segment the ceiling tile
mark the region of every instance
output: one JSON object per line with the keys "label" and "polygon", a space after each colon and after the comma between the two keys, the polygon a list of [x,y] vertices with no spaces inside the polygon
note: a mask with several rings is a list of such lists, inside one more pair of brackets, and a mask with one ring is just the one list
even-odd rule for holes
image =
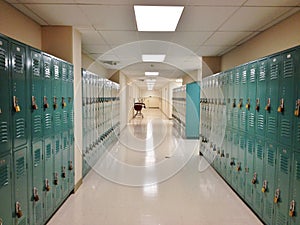
{"label": "ceiling tile", "polygon": [[54,25],[84,25],[89,24],[88,20],[87,19],[82,13],[80,9],[75,5],[66,5],[34,4],[26,4],[26,8],[27,7],[44,20],[49,24]]}
{"label": "ceiling tile", "polygon": [[228,45],[229,43],[232,45],[234,45],[244,38],[252,34],[252,32],[215,32],[205,43],[205,45]]}
{"label": "ceiling tile", "polygon": [[198,46],[202,45],[204,41],[208,39],[213,33],[214,32],[175,32],[172,42],[176,43],[185,47],[191,48],[189,47],[193,46]]}
{"label": "ceiling tile", "polygon": [[246,1],[244,0],[225,0],[227,1],[221,0],[190,0],[188,3],[188,5],[194,5],[211,6],[240,6]]}
{"label": "ceiling tile", "polygon": [[133,7],[129,6],[118,6],[96,5],[79,5],[80,8],[87,17],[88,18],[90,23],[94,25],[94,27],[98,30],[109,30],[107,31],[114,30],[119,30],[136,31],[136,26]]}
{"label": "ceiling tile", "polygon": [[110,47],[106,45],[83,45],[82,48],[86,51],[91,54],[97,53],[98,54],[102,54],[108,52],[110,49]]}
{"label": "ceiling tile", "polygon": [[57,3],[62,4],[66,4],[75,3],[75,0],[18,0],[19,3],[24,3],[28,4],[32,3],[34,4],[38,3],[43,4],[53,4]]}
{"label": "ceiling tile", "polygon": [[191,6],[185,8],[182,16],[177,27],[177,31],[215,31],[218,27],[222,25],[222,23],[230,17],[237,8],[238,7],[211,7],[201,6],[203,7],[197,6]]}
{"label": "ceiling tile", "polygon": [[96,4],[103,5],[128,5],[130,0],[100,0],[102,1],[96,0],[73,0],[79,4],[91,4],[98,5]]}
{"label": "ceiling tile", "polygon": [[200,56],[217,56],[226,49],[230,47],[228,46],[202,46],[198,49],[197,54]]}
{"label": "ceiling tile", "polygon": [[249,0],[243,5],[246,6],[295,6],[299,5],[299,0],[262,0]]}
{"label": "ceiling tile", "polygon": [[227,21],[225,22],[219,30],[222,31],[256,31],[260,29],[262,27],[278,17],[284,13],[290,10],[292,8],[286,7],[242,7]]}
{"label": "ceiling tile", "polygon": [[186,5],[189,1],[189,0],[157,0],[150,0],[152,1],[146,0],[131,0],[131,3],[134,5],[148,5],[159,6],[163,5],[164,6],[182,6]]}
{"label": "ceiling tile", "polygon": [[99,31],[106,41],[108,43],[111,45],[119,45],[133,42],[138,41],[138,33],[134,31]]}
{"label": "ceiling tile", "polygon": [[81,32],[82,42],[84,44],[106,44],[105,40],[102,37],[97,31],[83,31]]}
{"label": "ceiling tile", "polygon": [[175,32],[139,32],[138,35],[139,36],[139,40],[143,41],[144,40],[154,40],[167,41],[171,41],[173,39],[174,33]]}

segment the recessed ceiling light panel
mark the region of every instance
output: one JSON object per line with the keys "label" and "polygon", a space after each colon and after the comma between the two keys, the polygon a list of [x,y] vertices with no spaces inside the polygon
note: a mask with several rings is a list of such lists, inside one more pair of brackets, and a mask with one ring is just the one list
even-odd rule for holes
{"label": "recessed ceiling light panel", "polygon": [[136,5],[135,4],[134,9],[136,20],[138,31],[160,32],[175,31],[178,23],[183,11],[184,7],[182,6],[146,6]]}
{"label": "recessed ceiling light panel", "polygon": [[142,61],[145,62],[164,62],[166,55],[164,54],[143,54],[142,57]]}
{"label": "recessed ceiling light panel", "polygon": [[145,76],[158,76],[159,74],[159,72],[145,72]]}

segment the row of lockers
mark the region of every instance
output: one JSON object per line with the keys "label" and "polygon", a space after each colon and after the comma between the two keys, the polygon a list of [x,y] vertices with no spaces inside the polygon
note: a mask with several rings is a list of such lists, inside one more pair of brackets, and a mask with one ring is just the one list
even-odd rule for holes
{"label": "row of lockers", "polygon": [[120,112],[119,89],[119,84],[116,83],[85,70],[82,70],[83,98],[83,175],[86,175],[108,148],[111,144],[116,142],[120,132]]}
{"label": "row of lockers", "polygon": [[274,225],[289,224],[293,225],[300,224],[299,206],[300,202],[300,193],[298,189],[300,182],[300,120],[299,116],[300,106],[300,47],[295,47],[237,67],[233,69],[206,78],[202,80],[201,101],[200,133],[201,141],[200,151],[224,179],[257,214],[265,224]]}
{"label": "row of lockers", "polygon": [[187,84],[177,88],[173,89],[172,106],[172,116],[174,120],[174,126],[178,132],[181,137],[195,139],[199,139],[199,129],[200,105],[199,101],[200,95],[200,84],[197,82],[194,82]]}
{"label": "row of lockers", "polygon": [[74,156],[73,107],[73,66],[68,63],[48,54],[0,34],[0,93],[1,97],[0,102],[0,197],[1,201],[0,208],[0,224],[19,225],[31,225],[44,224],[71,192],[74,187],[74,175],[73,160]]}

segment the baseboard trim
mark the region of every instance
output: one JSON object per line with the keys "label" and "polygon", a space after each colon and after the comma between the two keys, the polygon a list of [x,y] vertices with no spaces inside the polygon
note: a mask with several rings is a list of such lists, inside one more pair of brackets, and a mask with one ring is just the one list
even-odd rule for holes
{"label": "baseboard trim", "polygon": [[75,185],[74,189],[74,193],[77,191],[82,184],[83,182],[82,177]]}

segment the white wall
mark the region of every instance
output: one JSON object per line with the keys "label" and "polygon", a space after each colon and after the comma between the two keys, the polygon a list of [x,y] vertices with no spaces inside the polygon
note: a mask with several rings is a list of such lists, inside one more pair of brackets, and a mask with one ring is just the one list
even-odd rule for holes
{"label": "white wall", "polygon": [[164,114],[170,119],[172,118],[172,107],[173,89],[182,85],[180,84],[182,83],[170,82],[169,84],[162,88],[162,107],[161,109]]}
{"label": "white wall", "polygon": [[162,91],[160,90],[154,90],[150,91],[146,90],[141,90],[141,96],[144,100],[144,102],[147,108],[148,107],[157,108],[157,107],[161,109],[162,107]]}

